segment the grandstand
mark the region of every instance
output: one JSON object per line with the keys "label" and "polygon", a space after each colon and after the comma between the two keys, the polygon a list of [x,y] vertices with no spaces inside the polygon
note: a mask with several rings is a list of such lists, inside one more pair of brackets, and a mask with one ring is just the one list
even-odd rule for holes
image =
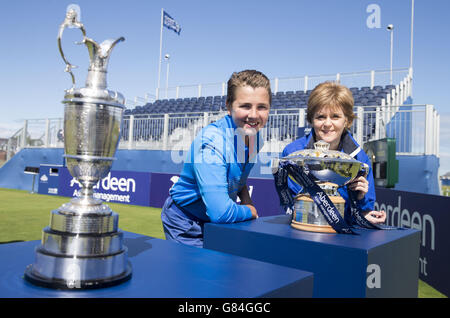
{"label": "grandstand", "polygon": [[[225,110],[225,95],[222,96],[218,95],[217,96],[197,97],[187,98],[167,99],[157,100],[152,103],[148,103],[125,111],[125,115],[144,115],[173,113],[196,112],[215,112]],[[396,88],[393,84],[384,86],[364,87],[359,88],[355,87],[350,88],[354,97],[355,105],[359,105],[378,106],[383,104],[383,100],[387,100],[387,95],[392,95],[392,91]],[[272,103],[271,107],[273,110],[282,109],[291,109],[306,108],[307,103],[311,90],[305,91],[300,90],[296,91],[282,91],[272,94]]]}
{"label": "grandstand", "polygon": [[[412,105],[412,69],[399,69],[393,71],[397,74],[395,85],[390,84],[386,77],[389,71],[374,71],[305,76],[294,78],[272,78],[272,105],[268,122],[262,133],[265,142],[261,152],[276,154],[281,152],[285,145],[298,138],[308,126],[305,113],[307,101],[312,87],[326,80],[336,80],[349,87],[354,97],[357,119],[353,122],[352,132],[356,140],[362,145],[368,141],[388,137],[395,138],[397,143],[397,155],[402,156],[400,165],[404,170],[404,179],[401,172],[398,189],[435,194],[439,194],[437,171],[439,164],[439,116],[432,105]],[[118,154],[121,150],[182,151],[186,151],[201,128],[226,115],[225,98],[225,83],[218,83],[215,90],[211,90],[212,84],[176,87],[170,90],[176,94],[169,98],[146,101],[139,97],[140,105],[128,101],[123,122]],[[7,141],[7,161],[22,148],[63,148],[61,133],[63,126],[63,118],[50,119],[26,120],[23,126]],[[427,185],[412,179],[407,171],[415,166],[425,167],[424,173],[431,174]],[[177,174],[182,167],[170,166],[166,170]],[[11,186],[17,188],[28,187],[24,185]],[[50,163],[61,162],[49,158]],[[188,95],[196,90],[197,96]],[[0,184],[10,188],[11,184]],[[357,82],[362,85],[351,85]]]}
{"label": "grandstand", "polygon": [[[307,88],[313,83],[312,79],[317,78],[316,83],[325,80],[347,81],[355,77],[365,77],[367,86],[355,87],[349,87],[354,97],[358,119],[353,126],[353,132],[360,144],[370,140],[393,136],[406,141],[399,144],[399,152],[405,153],[414,151],[410,139],[406,137],[399,138],[398,133],[406,133],[404,123],[400,126],[391,124],[396,120],[406,122],[405,116],[411,116],[403,111],[395,120],[390,120],[399,109],[398,105],[411,104],[412,80],[412,73],[410,69],[400,69],[395,71],[404,78],[400,80],[398,85],[375,85],[375,77],[380,78],[387,71],[374,71],[351,73],[340,73],[333,75],[321,75],[282,79],[276,78],[272,80],[272,98],[271,115],[263,133],[266,142],[263,151],[280,152],[285,145],[299,137],[298,132],[300,127],[308,127],[305,117],[306,106],[311,90]],[[225,83],[215,84],[221,91],[220,95],[189,97],[179,98],[180,86],[174,89],[177,98],[160,99],[140,105],[136,105],[126,110],[120,148],[135,149],[186,150],[189,146],[198,129],[224,115],[226,110],[225,101]],[[301,90],[279,90],[280,86],[288,88],[303,86]],[[197,85],[198,96],[202,94],[202,88],[213,84]]]}
{"label": "grandstand", "polygon": [[[177,129],[185,132],[183,134],[189,133],[192,127],[208,123],[223,115],[226,109],[225,102],[226,95],[213,96],[155,100],[157,101],[125,110],[125,118],[122,139],[122,143],[131,140],[136,144],[130,145],[129,149],[134,148],[169,149],[178,146],[167,142]],[[267,126],[265,140],[271,142],[266,147],[273,151],[298,137],[297,131],[299,127],[306,125],[304,118],[304,112],[311,90],[299,90],[295,91],[279,91],[272,94],[271,115]],[[366,113],[363,122],[363,132],[362,141],[374,139],[376,130],[375,117],[376,107],[385,106],[387,100],[389,104],[393,103],[391,96],[401,95],[393,84],[384,86],[365,86],[360,88],[354,87],[350,88],[354,97],[355,105],[365,105]],[[167,113],[168,119],[167,136],[164,135],[164,117]],[[183,149],[187,149],[192,139],[188,139],[183,145]],[[133,131],[130,131],[130,122],[133,122]],[[406,93],[404,98],[410,94]],[[276,143],[275,147],[272,143]]]}

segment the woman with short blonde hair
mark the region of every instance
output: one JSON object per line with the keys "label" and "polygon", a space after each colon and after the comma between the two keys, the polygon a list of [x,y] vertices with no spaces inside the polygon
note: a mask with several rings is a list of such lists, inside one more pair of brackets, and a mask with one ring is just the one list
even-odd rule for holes
{"label": "woman with short blonde hair", "polygon": [[[322,140],[326,142],[330,145],[329,149],[344,152],[359,161],[365,163],[369,166],[369,172],[367,179],[361,176],[356,179],[345,187],[339,188],[339,193],[345,200],[345,213],[347,217],[351,216],[351,207],[348,190],[356,191],[357,195],[357,206],[363,213],[367,220],[375,224],[384,222],[386,218],[386,211],[374,211],[375,193],[374,181],[371,162],[367,155],[352,136],[349,130],[356,116],[353,114],[354,101],[351,91],[343,85],[333,82],[324,82],[315,87],[311,93],[308,101],[307,112],[307,119],[312,127],[311,133],[291,143],[284,148],[282,155],[284,157],[294,152],[305,149],[313,149],[315,142]],[[289,179],[288,184],[293,196],[305,190],[301,186]]]}
{"label": "woman with short blonde hair", "polygon": [[315,88],[311,93],[308,100],[307,109],[307,119],[310,124],[312,124],[314,114],[324,106],[336,108],[341,108],[348,121],[346,129],[350,129],[353,121],[356,117],[353,111],[354,103],[353,95],[347,87],[334,82],[324,82],[315,87]]}

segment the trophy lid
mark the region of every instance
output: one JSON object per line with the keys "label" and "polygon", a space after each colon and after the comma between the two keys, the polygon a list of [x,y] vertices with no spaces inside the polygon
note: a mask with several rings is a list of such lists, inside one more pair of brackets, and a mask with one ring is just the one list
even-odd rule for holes
{"label": "trophy lid", "polygon": [[291,153],[286,158],[290,158],[291,160],[297,157],[302,158],[319,158],[340,159],[344,159],[353,161],[357,161],[351,157],[351,156],[341,151],[329,150],[329,144],[322,140],[320,140],[314,143],[315,149],[305,149]]}

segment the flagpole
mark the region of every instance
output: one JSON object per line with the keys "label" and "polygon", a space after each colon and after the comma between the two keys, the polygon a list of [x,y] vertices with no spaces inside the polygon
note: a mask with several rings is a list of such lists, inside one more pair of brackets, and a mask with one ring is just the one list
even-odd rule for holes
{"label": "flagpole", "polygon": [[162,7],[161,12],[161,17],[160,36],[160,51],[159,55],[158,74],[158,80],[156,94],[156,100],[160,99],[159,98],[160,86],[161,66],[162,60],[162,44],[163,26],[163,14],[164,10]]}

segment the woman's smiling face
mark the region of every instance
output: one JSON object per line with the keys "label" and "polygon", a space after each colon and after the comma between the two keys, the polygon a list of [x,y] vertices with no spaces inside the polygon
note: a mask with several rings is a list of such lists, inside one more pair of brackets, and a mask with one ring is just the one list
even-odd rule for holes
{"label": "woman's smiling face", "polygon": [[260,129],[264,127],[268,120],[270,108],[270,99],[268,91],[262,87],[241,86],[236,89],[235,94],[235,98],[232,105],[227,105],[228,113],[232,118],[237,127],[243,129],[244,135],[255,135]]}
{"label": "woman's smiling face", "polygon": [[347,119],[344,113],[340,107],[336,107],[324,106],[316,112],[313,116],[313,121],[312,123],[316,137],[316,140],[322,140],[330,144],[330,150],[337,150],[343,132],[347,125]]}

